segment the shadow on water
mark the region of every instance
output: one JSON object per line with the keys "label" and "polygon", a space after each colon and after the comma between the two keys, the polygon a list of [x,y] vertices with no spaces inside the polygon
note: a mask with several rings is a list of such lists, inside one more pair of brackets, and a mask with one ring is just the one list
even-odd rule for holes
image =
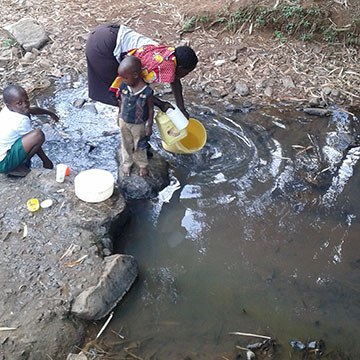
{"label": "shadow on water", "polygon": [[[311,117],[293,107],[282,105],[270,105],[240,112],[227,112],[220,103],[210,107],[193,94],[187,94],[187,101],[193,101],[189,112],[204,124],[209,140],[202,150],[192,155],[177,155],[164,152],[158,132],[155,128],[150,145],[171,163],[171,184],[155,199],[129,203],[133,218],[127,232],[117,243],[118,250],[135,256],[139,265],[139,279],[118,307],[114,318],[103,336],[103,344],[110,353],[121,353],[123,346],[115,332],[137,342],[133,352],[147,359],[182,359],[186,357],[201,359],[221,357],[235,358],[234,346],[258,342],[253,338],[238,338],[227,333],[235,330],[273,336],[280,345],[276,358],[303,358],[290,348],[289,341],[295,338],[305,343],[310,340],[325,340],[327,359],[358,359],[360,355],[359,334],[360,306],[359,302],[360,254],[359,232],[358,163],[360,152],[356,137],[359,124],[357,116],[334,108],[332,116],[324,118]],[[48,128],[46,148],[54,162],[68,162],[73,169],[81,170],[95,166],[116,172],[115,152],[119,142],[114,109],[96,103],[98,114],[76,109],[69,105],[78,97],[86,97],[84,82],[58,84],[53,96],[40,105],[55,108],[63,120],[52,130]]]}

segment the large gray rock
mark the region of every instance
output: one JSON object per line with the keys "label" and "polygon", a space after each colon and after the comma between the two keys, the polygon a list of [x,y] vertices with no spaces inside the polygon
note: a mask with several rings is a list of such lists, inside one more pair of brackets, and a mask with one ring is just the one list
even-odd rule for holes
{"label": "large gray rock", "polygon": [[129,255],[123,255],[117,254],[105,258],[105,268],[101,277],[96,285],[85,290],[79,295],[78,295],[73,304],[71,310],[73,314],[81,318],[89,320],[98,320],[104,317],[112,310],[128,291],[138,275],[137,265],[135,259]]}
{"label": "large gray rock", "polygon": [[[132,167],[130,176],[124,176],[121,169],[121,164],[119,166],[118,179],[118,183],[126,199],[138,199],[153,198],[164,188],[170,183],[168,171],[169,165],[165,160],[156,153],[153,153],[153,157],[149,159],[148,174],[147,176],[143,177],[138,176],[138,168],[134,164]],[[122,163],[120,151],[118,153],[118,163]]]}
{"label": "large gray rock", "polygon": [[4,27],[24,49],[25,51],[30,52],[33,48],[40,49],[49,39],[44,29],[41,25],[37,24],[35,20],[31,18],[24,18],[13,24]]}

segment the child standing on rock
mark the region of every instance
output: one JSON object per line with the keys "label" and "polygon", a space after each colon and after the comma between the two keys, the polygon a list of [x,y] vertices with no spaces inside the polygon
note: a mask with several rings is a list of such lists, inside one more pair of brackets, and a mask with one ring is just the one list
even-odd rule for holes
{"label": "child standing on rock", "polygon": [[141,62],[136,56],[127,56],[120,64],[118,68],[118,74],[122,79],[120,87],[117,94],[120,109],[118,123],[120,128],[121,142],[122,166],[122,171],[125,176],[129,176],[131,171],[131,166],[135,163],[139,168],[139,176],[144,176],[148,173],[147,169],[148,163],[146,148],[142,143],[145,138],[151,136],[154,111],[153,91],[144,81],[141,75]]}
{"label": "child standing on rock", "polygon": [[30,115],[37,115],[44,114],[48,115],[55,121],[59,120],[57,116],[53,112],[37,107],[30,107],[30,103],[26,91],[21,87],[17,85],[8,85],[3,92],[3,98],[6,105],[0,112],[0,173],[3,173],[15,176],[26,176],[29,171],[30,159],[36,154],[39,156],[43,163],[44,168],[53,169],[53,164],[43,151],[42,146],[45,140],[44,133],[39,129],[33,129],[31,126]]}

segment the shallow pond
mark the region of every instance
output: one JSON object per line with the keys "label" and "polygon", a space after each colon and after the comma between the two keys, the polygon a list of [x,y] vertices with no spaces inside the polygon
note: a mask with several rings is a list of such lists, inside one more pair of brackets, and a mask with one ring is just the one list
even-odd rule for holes
{"label": "shallow pond", "polygon": [[[325,340],[327,359],[360,359],[359,330],[360,311],[359,288],[360,269],[359,216],[360,205],[358,191],[360,186],[359,169],[360,148],[357,144],[358,118],[354,109],[334,109],[330,117],[309,116],[293,107],[279,104],[232,110],[219,104],[209,104],[190,92],[185,98],[190,102],[190,113],[204,124],[209,139],[202,150],[192,155],[175,155],[164,151],[156,128],[151,140],[151,146],[171,163],[171,185],[160,193],[157,199],[131,202],[133,217],[126,233],[117,242],[118,251],[133,255],[139,263],[139,278],[116,310],[114,317],[102,337],[101,346],[112,354],[120,354],[124,345],[117,333],[134,342],[127,350],[144,359],[220,359],[235,359],[234,346],[254,343],[260,339],[230,335],[234,330],[272,336],[278,342],[277,359],[302,359],[302,354],[293,350],[289,344],[290,340]],[[74,170],[82,170],[96,166],[116,173],[115,153],[119,142],[116,124],[116,115],[112,108],[96,103],[98,114],[92,114],[90,110],[76,109],[69,104],[79,97],[87,97],[84,82],[67,85],[64,81],[49,100],[42,100],[41,106],[55,108],[62,120],[54,129],[44,127],[48,139],[45,148],[54,162],[67,162]]]}

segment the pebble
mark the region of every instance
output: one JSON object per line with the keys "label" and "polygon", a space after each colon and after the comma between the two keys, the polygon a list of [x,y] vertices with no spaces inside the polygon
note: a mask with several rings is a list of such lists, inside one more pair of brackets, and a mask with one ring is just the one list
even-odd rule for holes
{"label": "pebble", "polygon": [[332,88],[328,87],[324,87],[322,91],[324,95],[330,95],[332,91]]}
{"label": "pebble", "polygon": [[330,110],[321,108],[306,108],[302,110],[309,115],[322,116],[329,116],[331,112]]}
{"label": "pebble", "polygon": [[315,107],[319,106],[320,102],[320,99],[317,97],[313,97],[309,100],[309,104],[311,107]]}
{"label": "pebble", "polygon": [[295,88],[294,82],[293,81],[291,77],[290,76],[286,76],[282,78],[282,82],[284,87],[287,88]]}
{"label": "pebble", "polygon": [[216,66],[220,66],[226,63],[226,60],[220,59],[222,60],[218,60],[214,61],[214,65]]}
{"label": "pebble", "polygon": [[23,61],[28,63],[33,61],[35,59],[35,55],[31,52],[26,52],[22,59]]}
{"label": "pebble", "polygon": [[246,96],[250,94],[249,89],[246,83],[242,82],[237,82],[235,85],[235,92],[240,95],[242,96]]}
{"label": "pebble", "polygon": [[88,103],[84,105],[83,108],[85,110],[90,112],[94,114],[97,114],[98,112],[95,105],[91,103]]}
{"label": "pebble", "polygon": [[269,87],[266,87],[264,91],[264,95],[268,97],[271,97],[273,93],[273,89],[272,88],[268,86]]}
{"label": "pebble", "polygon": [[340,91],[337,89],[332,89],[331,92],[331,96],[335,97],[339,97],[340,95]]}
{"label": "pebble", "polygon": [[73,103],[73,106],[78,109],[82,108],[86,101],[86,100],[82,98],[78,98],[80,99],[76,99]]}

